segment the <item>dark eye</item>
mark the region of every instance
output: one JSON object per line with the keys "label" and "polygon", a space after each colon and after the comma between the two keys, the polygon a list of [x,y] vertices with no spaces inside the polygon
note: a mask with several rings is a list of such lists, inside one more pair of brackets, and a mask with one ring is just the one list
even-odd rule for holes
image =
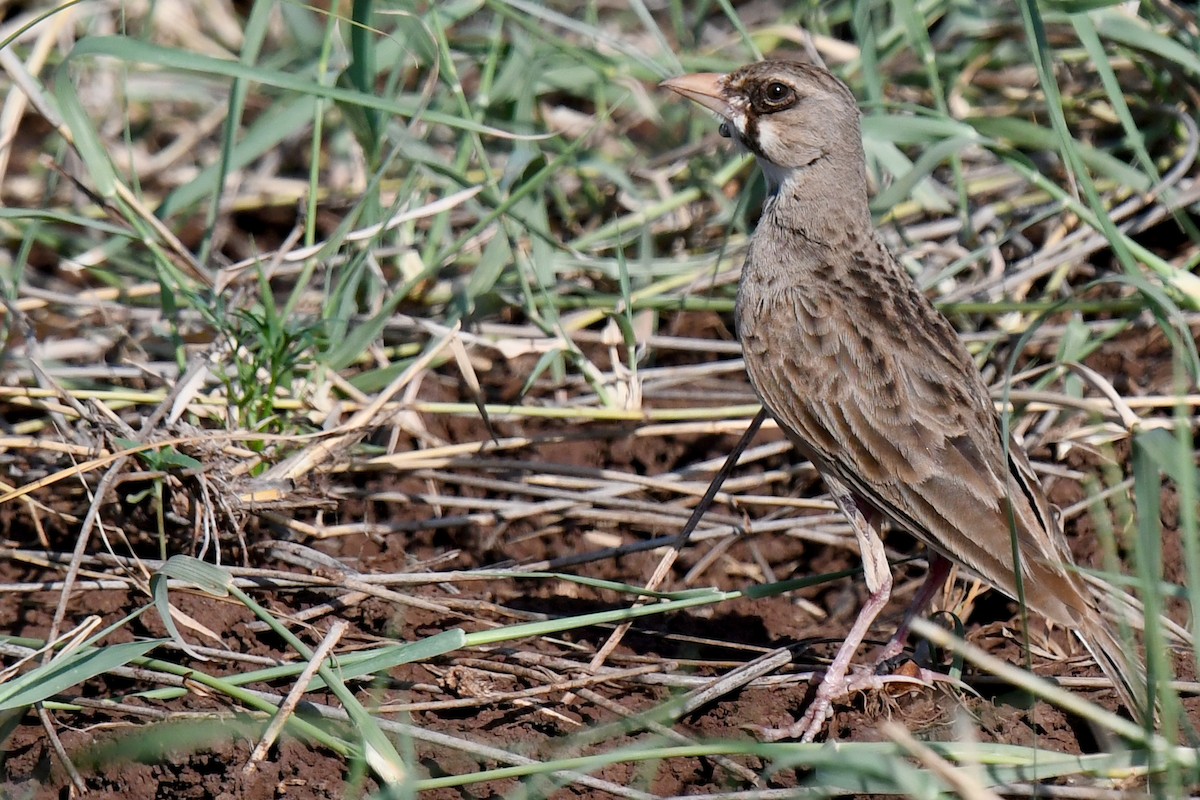
{"label": "dark eye", "polygon": [[728,122],[721,122],[718,129],[719,135],[725,138],[731,138],[731,129]]}
{"label": "dark eye", "polygon": [[781,82],[774,81],[767,84],[763,92],[763,98],[764,102],[767,106],[777,108],[791,103],[794,98],[794,93],[791,87]]}

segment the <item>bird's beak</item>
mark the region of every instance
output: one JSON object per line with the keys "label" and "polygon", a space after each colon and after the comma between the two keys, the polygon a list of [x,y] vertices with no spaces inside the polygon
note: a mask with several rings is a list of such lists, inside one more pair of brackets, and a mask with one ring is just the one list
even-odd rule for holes
{"label": "bird's beak", "polygon": [[725,76],[714,73],[698,73],[676,77],[663,81],[660,86],[670,89],[685,97],[702,105],[726,119],[731,118],[732,110],[723,95],[720,81]]}

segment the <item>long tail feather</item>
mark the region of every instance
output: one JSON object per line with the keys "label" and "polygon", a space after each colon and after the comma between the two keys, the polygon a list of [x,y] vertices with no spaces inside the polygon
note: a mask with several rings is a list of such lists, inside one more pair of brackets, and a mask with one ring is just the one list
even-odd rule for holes
{"label": "long tail feather", "polygon": [[1138,722],[1144,724],[1148,716],[1147,681],[1139,659],[1130,657],[1128,645],[1120,641],[1107,621],[1102,618],[1090,616],[1080,620],[1074,632],[1105,674],[1112,682],[1122,702],[1130,711]]}

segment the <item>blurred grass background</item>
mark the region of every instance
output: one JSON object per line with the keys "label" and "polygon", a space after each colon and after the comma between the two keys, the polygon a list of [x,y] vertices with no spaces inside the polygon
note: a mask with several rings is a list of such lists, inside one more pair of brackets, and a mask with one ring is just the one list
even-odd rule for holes
{"label": "blurred grass background", "polygon": [[[692,743],[703,754],[753,756],[764,773],[811,765],[815,792],[964,793],[950,776],[971,773],[974,788],[1126,768],[1149,777],[1155,794],[1182,796],[1195,780],[1194,732],[1168,683],[1176,675],[1155,616],[1172,596],[1192,602],[1200,588],[1195,451],[1200,183],[1196,179],[1200,28],[1190,3],[1027,2],[619,3],[451,2],[239,3],[171,1],[8,6],[0,34],[4,103],[0,113],[0,198],[4,483],[0,489],[15,564],[37,545],[63,555],[60,612],[98,542],[115,486],[132,469],[154,476],[130,503],[146,510],[153,548],[114,544],[118,555],[148,558],[140,595],[166,613],[165,584],[147,582],[153,570],[224,595],[237,585],[167,557],[184,551],[235,562],[247,553],[239,537],[249,515],[303,539],[322,526],[314,514],[338,494],[308,482],[382,470],[455,469],[454,457],[523,447],[519,423],[557,419],[572,429],[621,422],[671,431],[739,432],[757,410],[729,338],[696,339],[678,326],[682,311],[730,313],[741,256],[762,196],[761,177],[717,138],[714,120],[656,90],[658,80],[687,71],[725,71],[762,56],[822,60],[859,95],[876,211],[888,242],[965,335],[1028,441],[1100,453],[1108,466],[1082,474],[1090,499],[1067,514],[1092,516],[1111,578],[1124,569],[1147,606],[1150,667],[1164,703],[1163,740],[1128,739],[1132,750],[1066,759],[1048,751],[943,745],[933,761],[894,741],[830,753],[800,746]],[[506,777],[496,770],[431,779],[414,771],[401,737],[341,684],[355,673],[322,671],[356,727],[323,729],[291,716],[291,733],[328,748],[397,793]],[[125,665],[197,673],[180,650],[148,661],[154,642],[113,645],[104,627],[55,662],[17,664],[0,706],[11,715]],[[1168,344],[1153,382],[1063,369],[1142,328],[1157,327]],[[359,675],[461,649],[594,623],[583,618],[387,647]],[[575,785],[579,774],[611,761],[674,758],[685,745],[661,744],[507,768]],[[506,423],[505,435],[453,443],[429,435],[419,414]],[[1177,501],[1180,585],[1165,586],[1160,494],[1166,481]],[[207,675],[208,688],[266,716],[280,707],[236,688],[266,678],[254,671],[234,681]],[[197,548],[171,539],[170,493],[190,490]],[[368,436],[395,425],[426,446],[396,453]],[[453,379],[462,397],[425,397],[419,387],[432,372]],[[729,599],[717,591],[671,599],[637,613]],[[313,651],[278,627],[303,660]],[[684,712],[669,704],[657,715],[667,724]],[[281,622],[242,594],[265,624]],[[10,641],[34,654],[44,641]]]}

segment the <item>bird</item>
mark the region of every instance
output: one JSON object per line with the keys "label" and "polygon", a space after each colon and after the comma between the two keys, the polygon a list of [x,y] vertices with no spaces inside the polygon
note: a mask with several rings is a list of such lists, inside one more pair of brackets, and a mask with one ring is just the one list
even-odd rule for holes
{"label": "bird", "polygon": [[932,304],[880,238],[871,216],[859,106],[848,86],[825,68],[795,61],[765,60],[725,74],[687,74],[660,84],[718,114],[720,133],[754,156],[766,179],[767,194],[742,267],[735,306],[735,326],[752,388],[797,451],[814,465],[855,534],[862,555],[868,598],[825,673],[804,715],[788,727],[759,729],[763,738],[813,740],[823,731],[836,701],[856,685],[850,670],[855,653],[891,594],[892,577],[879,533],[883,519],[912,535],[931,551],[929,578],[882,657],[900,654],[905,623],[934,597],[954,563],[1054,623],[1074,632],[1114,685],[1123,703],[1135,715],[1141,714],[1146,683],[1140,658],[1121,640],[1097,597],[1077,571],[1058,517],[1020,444],[1005,431],[981,372],[952,325]]}

